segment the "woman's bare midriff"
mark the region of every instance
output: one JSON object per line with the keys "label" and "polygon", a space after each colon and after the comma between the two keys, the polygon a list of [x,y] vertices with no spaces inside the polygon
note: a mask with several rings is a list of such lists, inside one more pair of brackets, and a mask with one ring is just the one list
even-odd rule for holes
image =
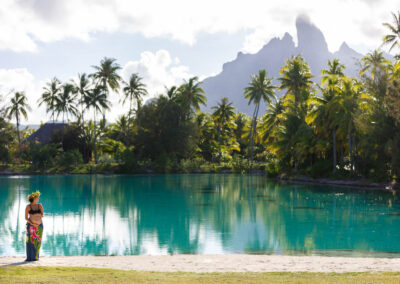
{"label": "woman's bare midriff", "polygon": [[30,214],[29,219],[33,224],[37,226],[41,224],[42,222],[41,214],[39,213],[37,214]]}

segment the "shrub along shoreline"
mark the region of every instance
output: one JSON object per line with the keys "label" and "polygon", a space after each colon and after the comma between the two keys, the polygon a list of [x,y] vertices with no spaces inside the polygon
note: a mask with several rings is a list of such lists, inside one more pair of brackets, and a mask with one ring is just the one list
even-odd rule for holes
{"label": "shrub along shoreline", "polygon": [[228,164],[211,163],[198,167],[188,166],[188,162],[186,162],[186,167],[170,171],[159,171],[149,168],[142,168],[138,169],[134,172],[124,172],[119,164],[82,164],[70,169],[62,168],[53,168],[45,170],[31,170],[29,166],[21,167],[21,165],[15,166],[0,166],[0,176],[31,175],[81,175],[88,174],[111,175],[115,174],[128,175],[136,174],[139,175],[178,174],[253,174],[264,175],[271,179],[281,182],[334,186],[370,190],[376,190],[392,192],[400,191],[400,184],[395,181],[387,182],[380,182],[364,179],[326,177],[313,177],[305,175],[297,175],[285,173],[278,174],[268,171],[268,165],[262,164],[257,164],[253,165],[251,171],[246,164],[241,166],[237,164],[233,166]]}

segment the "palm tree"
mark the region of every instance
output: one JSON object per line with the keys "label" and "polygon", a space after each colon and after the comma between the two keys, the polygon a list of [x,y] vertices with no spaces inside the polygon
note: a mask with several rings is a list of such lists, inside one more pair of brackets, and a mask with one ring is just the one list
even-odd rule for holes
{"label": "palm tree", "polygon": [[177,96],[177,100],[182,106],[186,108],[188,112],[187,115],[188,117],[193,109],[198,113],[200,112],[200,105],[206,105],[207,101],[206,97],[204,95],[204,90],[200,86],[201,82],[198,82],[198,77],[192,77],[187,81],[185,80],[183,84],[179,87]]}
{"label": "palm tree", "polygon": [[62,120],[63,124],[62,131],[62,143],[64,142],[65,120],[65,115],[67,119],[68,122],[69,120],[68,115],[71,114],[75,116],[77,115],[76,100],[76,93],[75,88],[72,84],[68,83],[67,83],[62,86],[62,90],[58,94],[56,98],[56,100],[55,109],[57,113],[57,119],[61,112],[62,116]]}
{"label": "palm tree", "polygon": [[5,110],[6,114],[9,119],[12,119],[14,116],[16,120],[17,132],[19,146],[21,143],[19,128],[20,118],[22,115],[26,120],[27,118],[27,110],[31,109],[29,105],[27,103],[27,98],[24,92],[16,92],[14,96],[14,97],[11,98],[10,104]]}
{"label": "palm tree", "polygon": [[336,125],[332,125],[337,118],[334,116],[341,115],[333,110],[335,109],[333,105],[335,101],[335,97],[339,94],[340,90],[341,78],[344,78],[344,74],[343,71],[345,67],[337,58],[332,61],[328,61],[328,65],[329,69],[325,69],[321,71],[322,77],[321,82],[323,85],[327,85],[326,89],[321,89],[322,93],[322,96],[314,96],[312,99],[313,107],[308,116],[310,118],[311,122],[315,124],[324,131],[328,128],[331,128],[332,134],[332,142],[333,164],[333,173],[336,173],[337,157],[336,134],[338,126]]}
{"label": "palm tree", "polygon": [[94,114],[94,120],[93,118],[94,124],[94,151],[95,161],[96,165],[98,163],[97,154],[97,139],[96,120],[96,116],[97,112],[102,112],[109,109],[110,107],[110,103],[107,97],[107,92],[102,85],[98,85],[93,89],[89,92],[85,100],[85,103],[88,108],[93,108]]}
{"label": "palm tree", "polygon": [[253,148],[254,138],[256,130],[256,123],[258,115],[259,108],[261,101],[267,102],[270,106],[271,99],[275,99],[275,91],[274,91],[276,87],[272,85],[272,78],[267,78],[267,73],[264,68],[263,70],[260,70],[258,75],[251,75],[251,81],[248,87],[245,88],[245,97],[248,101],[248,104],[254,103],[255,107],[253,114],[253,119],[250,132],[250,141],[251,155],[250,160],[252,165],[253,159]]}
{"label": "palm tree", "polygon": [[80,97],[79,98],[79,104],[81,108],[81,111],[80,116],[82,120],[82,124],[84,124],[84,120],[85,104],[85,98],[88,94],[90,92],[91,84],[89,79],[86,73],[81,73],[83,74],[78,74],[78,78],[77,82],[73,82],[74,87],[76,92]]}
{"label": "palm tree", "polygon": [[55,76],[51,81],[47,83],[45,87],[43,88],[44,92],[41,97],[38,101],[40,107],[44,102],[46,105],[46,112],[52,112],[51,116],[54,124],[55,120],[56,104],[57,98],[59,94],[61,91],[61,83]]}
{"label": "palm tree", "polygon": [[313,77],[311,73],[310,69],[308,65],[301,56],[293,56],[291,59],[286,61],[286,65],[281,68],[280,73],[283,76],[277,80],[281,81],[280,90],[285,89],[287,90],[287,94],[290,94],[294,96],[294,101],[296,108],[301,97],[302,91],[310,89],[312,83],[311,78]]}
{"label": "palm tree", "polygon": [[372,52],[370,52],[365,56],[361,59],[363,66],[362,70],[360,71],[360,75],[364,75],[366,71],[370,71],[371,77],[373,79],[377,79],[377,75],[381,75],[386,69],[390,64],[390,60],[389,62],[385,57],[384,58],[383,51],[379,50],[375,50]]}
{"label": "palm tree", "polygon": [[165,87],[166,91],[166,94],[169,99],[172,100],[176,97],[178,88],[175,86],[173,86],[169,88]]}
{"label": "palm tree", "polygon": [[348,149],[350,161],[350,169],[352,175],[356,167],[354,161],[356,149],[355,142],[355,122],[358,115],[358,110],[362,108],[368,107],[370,103],[370,97],[363,92],[362,86],[356,79],[352,78],[348,78],[344,77],[342,81],[343,81],[341,89],[339,95],[334,98],[333,103],[332,110],[338,114],[333,117],[333,125],[337,125],[343,134],[347,132],[348,140]]}
{"label": "palm tree", "polygon": [[[88,76],[93,77],[97,82],[97,85],[102,85],[105,93],[106,97],[108,97],[110,88],[113,91],[117,92],[120,86],[119,84],[122,79],[117,72],[122,68],[116,63],[114,58],[110,58],[104,57],[100,62],[100,66],[91,66],[95,69],[95,73]],[[103,117],[104,122],[105,120],[105,110],[102,111]]]}
{"label": "palm tree", "polygon": [[216,123],[218,132],[219,150],[219,160],[221,160],[221,142],[222,130],[226,128],[230,129],[233,128],[228,126],[232,126],[232,121],[235,116],[235,111],[234,113],[235,108],[233,107],[233,103],[229,101],[227,97],[225,97],[218,104],[210,109],[214,110],[214,111],[212,115]]}
{"label": "palm tree", "polygon": [[391,51],[395,46],[399,47],[400,45],[400,13],[399,11],[397,16],[395,13],[392,13],[393,19],[393,24],[386,23],[382,24],[387,27],[390,30],[391,34],[388,34],[384,36],[383,41],[383,45],[391,45],[389,50]]}
{"label": "palm tree", "polygon": [[126,100],[129,100],[130,105],[128,119],[128,130],[129,128],[129,123],[131,119],[131,115],[133,108],[133,100],[135,100],[136,101],[137,109],[139,109],[141,105],[142,97],[143,96],[147,95],[146,85],[140,81],[143,79],[137,74],[135,73],[130,76],[129,82],[124,82],[125,87],[123,89],[124,95],[123,104],[125,104]]}
{"label": "palm tree", "polygon": [[328,67],[330,67],[321,71],[322,76],[321,80],[321,84],[324,85],[330,79],[335,76],[339,77],[343,77],[344,75],[343,70],[345,69],[345,65],[341,64],[339,60],[340,59],[335,59],[331,61],[329,59],[328,63]]}
{"label": "palm tree", "polygon": [[272,136],[273,131],[280,125],[283,117],[285,108],[284,107],[284,102],[283,97],[282,97],[277,100],[274,101],[276,102],[271,103],[267,111],[262,118],[262,123],[261,121],[260,127],[262,135],[262,140],[265,141]]}

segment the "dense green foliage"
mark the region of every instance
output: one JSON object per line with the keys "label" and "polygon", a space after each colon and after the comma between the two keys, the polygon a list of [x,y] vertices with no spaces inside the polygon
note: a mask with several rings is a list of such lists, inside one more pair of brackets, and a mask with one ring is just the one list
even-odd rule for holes
{"label": "dense green foliage", "polygon": [[[361,70],[357,79],[346,76],[346,67],[336,59],[327,62],[327,68],[319,74],[312,74],[307,63],[300,55],[291,57],[282,68],[276,87],[263,69],[256,75],[250,75],[249,85],[243,91],[244,97],[255,106],[252,118],[238,112],[228,98],[224,98],[208,113],[201,112],[200,108],[208,103],[198,77],[191,78],[180,86],[173,86],[157,97],[149,100],[143,105],[142,100],[148,94],[140,74],[132,74],[128,82],[123,82],[118,73],[120,67],[114,59],[104,58],[91,75],[79,74],[77,82],[63,84],[55,77],[44,88],[40,104],[44,104],[53,121],[60,116],[68,122],[68,126],[53,134],[49,146],[26,141],[18,148],[14,136],[16,132],[19,142],[21,115],[26,116],[27,105],[24,92],[17,92],[0,118],[0,144],[1,162],[27,163],[33,169],[70,169],[82,163],[108,165],[110,169],[122,172],[172,172],[221,171],[229,169],[238,172],[245,172],[253,168],[266,170],[269,175],[285,174],[302,174],[318,177],[351,178],[366,178],[372,180],[391,180],[400,178],[400,61],[389,61],[379,49],[366,55],[360,62]],[[121,93],[121,101],[129,104],[129,112],[114,123],[107,123],[105,114],[110,108],[110,90]],[[384,38],[384,44],[390,44],[391,48],[399,46],[399,17],[394,14],[394,25],[386,24],[391,33]],[[6,122],[6,118],[17,118],[16,131]],[[260,104],[267,104],[266,114],[259,114]],[[84,119],[88,112],[92,112],[92,119]],[[278,90],[283,94],[279,99],[276,95]],[[25,139],[28,134],[23,130]],[[98,121],[99,114],[103,119]]]}

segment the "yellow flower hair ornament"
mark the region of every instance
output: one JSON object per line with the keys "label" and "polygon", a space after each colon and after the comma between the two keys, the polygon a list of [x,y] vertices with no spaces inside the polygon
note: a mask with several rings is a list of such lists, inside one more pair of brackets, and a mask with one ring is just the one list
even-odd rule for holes
{"label": "yellow flower hair ornament", "polygon": [[32,196],[32,198],[39,197],[40,196],[40,192],[37,190],[36,192],[32,192],[32,193],[28,195],[28,199],[30,199]]}

